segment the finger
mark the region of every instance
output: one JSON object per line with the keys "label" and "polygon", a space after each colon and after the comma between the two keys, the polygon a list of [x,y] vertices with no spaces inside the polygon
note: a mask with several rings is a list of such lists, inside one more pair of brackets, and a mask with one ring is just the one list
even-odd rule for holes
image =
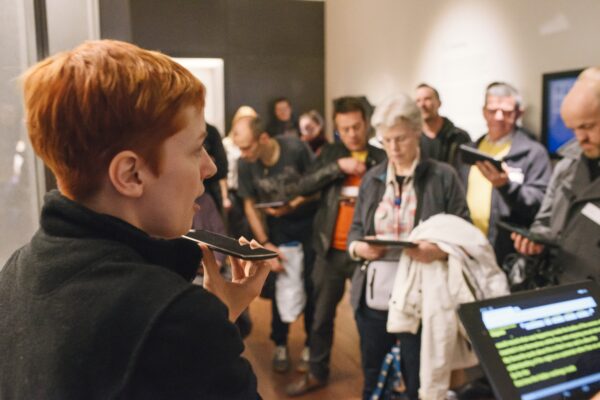
{"label": "finger", "polygon": [[206,272],[209,274],[219,274],[219,268],[217,264],[213,253],[206,244],[200,243],[199,246],[203,254],[202,263]]}
{"label": "finger", "polygon": [[247,238],[243,237],[245,236],[240,236],[238,240],[239,244],[241,245],[245,245],[250,244],[250,243]]}
{"label": "finger", "polygon": [[246,241],[250,246],[251,249],[255,249],[264,247],[259,243],[259,242],[254,239],[251,240],[253,241],[248,242]]}
{"label": "finger", "polygon": [[519,235],[515,233],[511,233],[511,239],[512,239],[514,243],[513,244],[514,248],[519,252],[520,249],[521,239],[520,235]]}
{"label": "finger", "polygon": [[235,257],[229,256],[230,264],[231,265],[232,279],[233,281],[237,281],[244,278],[246,274],[242,265],[243,261]]}

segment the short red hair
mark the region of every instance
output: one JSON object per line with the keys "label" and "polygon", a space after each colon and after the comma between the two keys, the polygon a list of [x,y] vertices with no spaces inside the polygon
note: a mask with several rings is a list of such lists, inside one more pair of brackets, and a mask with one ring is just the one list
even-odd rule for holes
{"label": "short red hair", "polygon": [[155,174],[160,174],[161,145],[169,137],[184,127],[178,115],[182,109],[191,105],[203,109],[205,90],[203,84],[183,67],[164,54],[143,49],[128,43],[110,40],[88,41],[70,51],[57,54],[40,62],[28,70],[23,76],[26,119],[29,136],[34,150],[55,174],[62,192],[70,198],[81,200],[88,198],[97,192],[113,157],[122,150],[133,150],[145,159]]}

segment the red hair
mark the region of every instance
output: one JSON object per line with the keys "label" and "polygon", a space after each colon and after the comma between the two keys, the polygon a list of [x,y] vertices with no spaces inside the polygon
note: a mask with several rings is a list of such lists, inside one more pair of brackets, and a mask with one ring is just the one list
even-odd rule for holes
{"label": "red hair", "polygon": [[82,200],[95,194],[99,190],[113,156],[124,150],[131,150],[142,156],[156,175],[160,174],[161,145],[168,138],[183,128],[179,115],[181,109],[191,105],[203,109],[205,90],[203,84],[187,70],[167,56],[158,52],[145,50],[128,43],[110,40],[86,42],[74,49],[43,60],[28,70],[23,77],[26,120],[30,140],[35,151],[55,175],[62,192],[70,198]]}

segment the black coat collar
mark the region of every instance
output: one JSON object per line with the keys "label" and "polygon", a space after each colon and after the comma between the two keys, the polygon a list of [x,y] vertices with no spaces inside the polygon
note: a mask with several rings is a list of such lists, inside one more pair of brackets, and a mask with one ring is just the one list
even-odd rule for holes
{"label": "black coat collar", "polygon": [[185,239],[164,240],[151,237],[143,231],[120,219],[104,214],[97,213],[61,195],[58,191],[54,190],[46,194],[40,222],[42,230],[47,234],[51,236],[79,238],[95,238],[116,241],[134,249],[146,262],[164,267],[180,275],[188,281],[194,278],[203,254],[196,244]]}

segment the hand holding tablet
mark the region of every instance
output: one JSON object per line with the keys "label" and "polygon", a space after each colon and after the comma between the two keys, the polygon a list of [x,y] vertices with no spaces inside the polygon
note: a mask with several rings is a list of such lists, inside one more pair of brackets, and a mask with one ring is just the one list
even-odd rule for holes
{"label": "hand holding tablet", "polygon": [[366,243],[373,245],[391,247],[401,247],[405,248],[416,247],[417,245],[416,243],[408,241],[395,240],[381,239],[376,239],[378,238],[367,236],[357,240]]}
{"label": "hand holding tablet", "polygon": [[482,162],[487,161],[491,163],[498,171],[503,171],[502,164],[502,160],[497,160],[490,156],[478,150],[467,145],[463,145],[458,146],[461,152],[461,156],[462,162],[467,163],[465,164],[473,165],[477,162]]}
{"label": "hand holding tablet", "polygon": [[283,206],[287,205],[287,201],[273,201],[271,202],[264,202],[256,203],[254,204],[254,208],[258,209],[275,208],[283,207]]}

